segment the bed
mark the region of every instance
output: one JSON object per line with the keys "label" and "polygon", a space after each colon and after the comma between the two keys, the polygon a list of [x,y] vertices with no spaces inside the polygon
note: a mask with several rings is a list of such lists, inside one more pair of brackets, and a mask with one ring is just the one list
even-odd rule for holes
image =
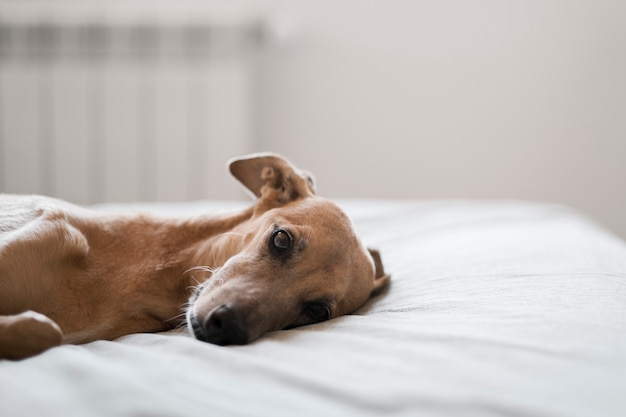
{"label": "bed", "polygon": [[[197,342],[182,329],[159,334],[133,334],[114,341],[99,341],[79,346],[63,346],[21,362],[0,361],[0,416],[378,416],[626,416],[626,243],[573,210],[563,206],[516,201],[409,201],[339,200],[367,245],[381,249],[386,269],[392,276],[392,286],[352,315],[301,328],[270,333],[250,345],[223,347]],[[188,203],[100,206],[106,210],[141,210],[182,215],[242,207],[242,202],[201,201]]]}

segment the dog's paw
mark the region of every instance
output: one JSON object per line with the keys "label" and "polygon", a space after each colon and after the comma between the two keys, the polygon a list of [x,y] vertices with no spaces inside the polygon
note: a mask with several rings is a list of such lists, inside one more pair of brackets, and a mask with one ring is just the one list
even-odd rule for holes
{"label": "dog's paw", "polygon": [[0,327],[0,358],[15,359],[21,359],[36,355],[50,348],[60,345],[62,340],[62,332],[58,325],[52,320],[44,315],[32,311],[28,311],[18,315],[0,317],[2,320]]}

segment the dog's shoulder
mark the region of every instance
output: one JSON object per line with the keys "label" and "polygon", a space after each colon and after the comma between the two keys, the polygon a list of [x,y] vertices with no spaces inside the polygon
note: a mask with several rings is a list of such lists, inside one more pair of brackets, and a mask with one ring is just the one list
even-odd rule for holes
{"label": "dog's shoulder", "polygon": [[86,255],[89,249],[87,240],[83,233],[77,228],[75,219],[80,218],[83,209],[63,201],[41,196],[9,195],[0,195],[0,267],[19,259],[22,262],[30,260],[38,262],[60,260],[70,257],[78,257]]}

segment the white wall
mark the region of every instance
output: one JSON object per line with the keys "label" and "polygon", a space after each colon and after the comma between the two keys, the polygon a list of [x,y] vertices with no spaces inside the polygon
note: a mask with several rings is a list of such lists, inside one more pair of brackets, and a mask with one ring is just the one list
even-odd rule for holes
{"label": "white wall", "polygon": [[476,198],[515,198],[552,201],[575,206],[626,237],[626,6],[626,1],[563,0],[521,1],[478,0],[474,1],[418,1],[300,0],[279,1],[265,0],[264,4],[287,24],[296,24],[292,42],[273,48],[262,65],[259,129],[262,138],[258,148],[280,151],[317,176],[319,193],[333,197]]}
{"label": "white wall", "polygon": [[250,152],[251,146],[251,67],[249,57],[257,44],[247,34],[258,25],[242,11],[221,11],[201,5],[168,6],[134,2],[0,1],[0,192],[46,194],[81,204],[104,202],[189,200],[205,198],[240,199],[246,194],[231,180],[224,163],[234,155]]}
{"label": "white wall", "polygon": [[[319,193],[330,197],[431,198],[514,198],[557,202],[575,206],[626,237],[626,44],[626,2],[619,0],[376,0],[228,0],[219,4],[253,10],[276,19],[278,41],[264,51],[254,85],[257,99],[252,105],[255,121],[242,129],[252,131],[256,140],[248,151],[271,150],[284,154],[317,176]],[[190,7],[210,14],[215,1],[174,2],[162,0],[157,4],[183,8]],[[109,1],[73,2],[84,9],[91,3],[101,7],[132,8],[136,1]],[[38,3],[34,0],[0,0],[1,4]],[[224,177],[218,181],[228,191],[234,186]],[[47,7],[67,1],[38,1]],[[155,6],[156,1],[144,1],[142,8]],[[223,169],[221,161],[211,172]]]}

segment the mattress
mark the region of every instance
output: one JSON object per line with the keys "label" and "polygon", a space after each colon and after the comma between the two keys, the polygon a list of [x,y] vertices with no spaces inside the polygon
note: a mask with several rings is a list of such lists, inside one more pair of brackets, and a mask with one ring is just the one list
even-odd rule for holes
{"label": "mattress", "polygon": [[[249,345],[223,347],[195,341],[184,329],[157,334],[133,334],[115,340],[57,347],[37,357],[17,362],[0,361],[0,416],[360,416],[626,416],[626,244],[579,213],[563,206],[515,201],[401,201],[347,200],[338,202],[348,212],[365,244],[380,249],[386,269],[392,276],[392,285],[354,314],[318,324],[268,334]],[[141,210],[177,215],[241,208],[242,202],[200,202],[177,204],[111,205],[98,209],[117,210]]]}

